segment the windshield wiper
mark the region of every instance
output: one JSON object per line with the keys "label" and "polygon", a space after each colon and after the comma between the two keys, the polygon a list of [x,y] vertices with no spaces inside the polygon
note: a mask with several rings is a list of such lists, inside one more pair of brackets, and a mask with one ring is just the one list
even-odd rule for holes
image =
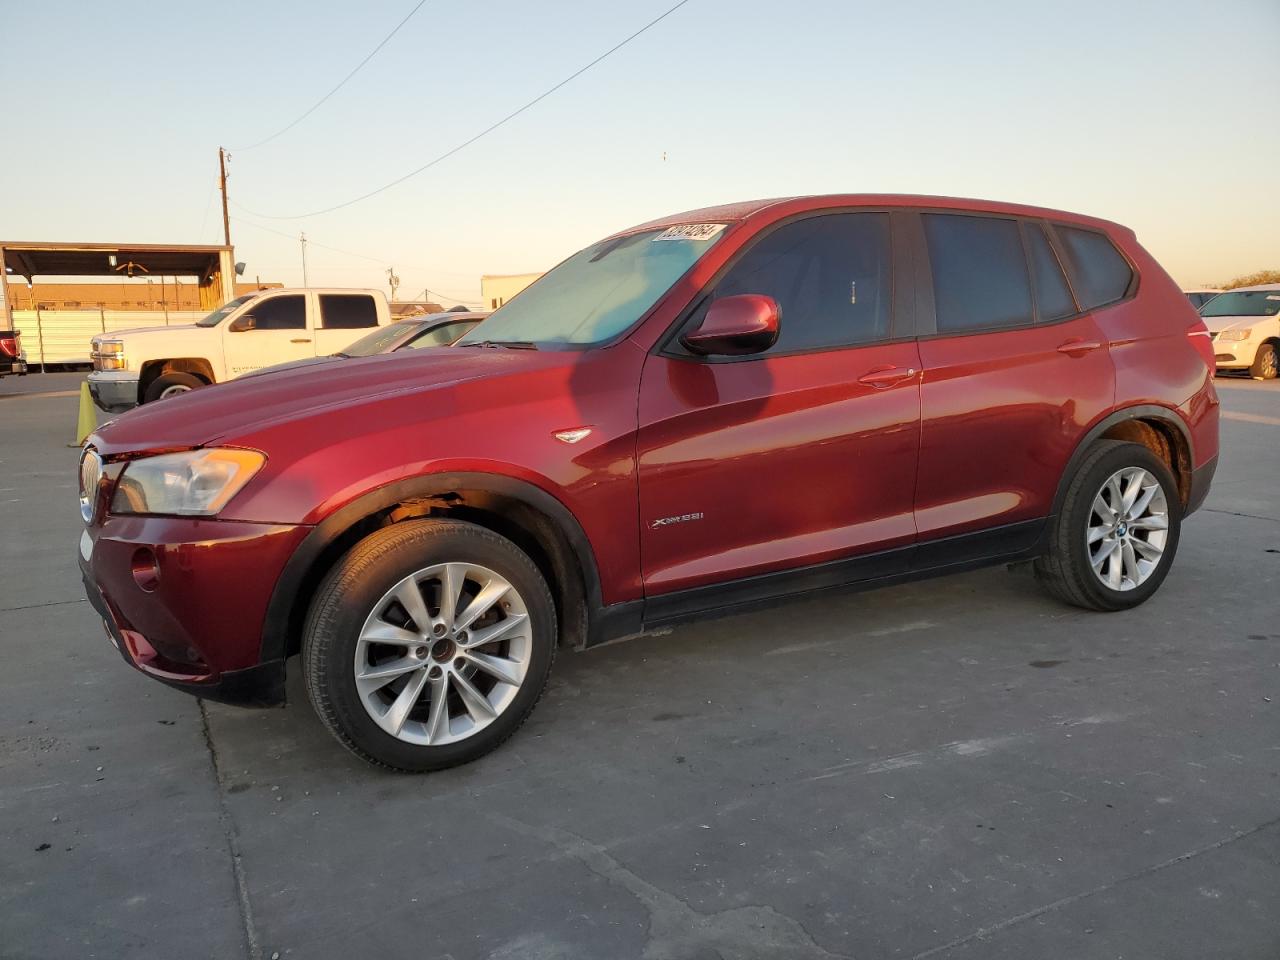
{"label": "windshield wiper", "polygon": [[458,345],[466,347],[474,346],[495,348],[502,347],[510,349],[537,350],[538,348],[534,342],[528,341],[504,340],[482,340]]}

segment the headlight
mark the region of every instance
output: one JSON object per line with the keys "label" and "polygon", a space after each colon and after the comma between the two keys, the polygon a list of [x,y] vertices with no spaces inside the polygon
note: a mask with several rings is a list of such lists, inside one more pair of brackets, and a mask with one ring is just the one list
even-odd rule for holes
{"label": "headlight", "polygon": [[1233,328],[1222,331],[1218,336],[1218,341],[1241,341],[1248,340],[1252,333],[1251,328]]}
{"label": "headlight", "polygon": [[100,371],[126,369],[127,364],[124,355],[124,345],[122,341],[116,340],[94,340],[91,344],[91,360],[94,369]]}
{"label": "headlight", "polygon": [[216,515],[226,504],[262,467],[266,459],[263,454],[252,450],[214,448],[148,457],[129,462],[118,480],[111,508],[113,513],[134,514],[166,514],[208,516]]}

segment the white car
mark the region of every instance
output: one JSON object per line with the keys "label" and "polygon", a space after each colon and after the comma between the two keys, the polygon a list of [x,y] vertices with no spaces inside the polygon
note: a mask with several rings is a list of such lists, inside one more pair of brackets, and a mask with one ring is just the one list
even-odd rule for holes
{"label": "white car", "polygon": [[1265,380],[1276,378],[1280,359],[1280,283],[1237,288],[1220,294],[1205,303],[1200,312],[1211,334],[1217,368],[1221,371],[1247,371],[1254,379]]}
{"label": "white car", "polygon": [[390,324],[389,305],[381,292],[371,289],[267,289],[234,299],[194,324],[130,329],[94,336],[90,345],[93,371],[87,379],[94,402],[106,412],[121,412],[139,404],[166,398],[209,384],[226,381],[274,364],[337,353],[372,329]]}

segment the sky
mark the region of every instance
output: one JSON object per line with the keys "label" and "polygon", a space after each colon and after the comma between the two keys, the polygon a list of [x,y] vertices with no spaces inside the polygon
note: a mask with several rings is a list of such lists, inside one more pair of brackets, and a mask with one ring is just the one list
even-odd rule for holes
{"label": "sky", "polygon": [[228,147],[233,242],[250,278],[301,284],[300,232],[306,231],[311,285],[386,287],[389,266],[401,277],[400,298],[477,301],[480,275],[542,271],[599,237],[666,213],[735,200],[829,192],[903,192],[1018,201],[1096,215],[1127,224],[1184,288],[1280,265],[1280,0],[1007,2],[691,0],[654,27],[513,120],[407,182],[336,212],[288,220],[362,195],[440,156],[555,85],[672,6],[676,0],[427,1],[366,66],[311,115],[266,145],[250,147],[295,120],[348,74],[413,8],[417,0],[181,3],[0,0],[0,83],[8,110],[0,144],[0,240],[220,243],[216,149]]}

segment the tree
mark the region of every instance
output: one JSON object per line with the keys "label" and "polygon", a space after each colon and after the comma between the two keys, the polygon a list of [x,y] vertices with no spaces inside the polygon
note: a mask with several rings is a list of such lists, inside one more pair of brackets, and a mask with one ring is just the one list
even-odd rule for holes
{"label": "tree", "polygon": [[1241,287],[1272,283],[1280,283],[1280,270],[1270,269],[1257,271],[1253,273],[1237,277],[1231,280],[1217,285],[1221,290],[1229,290]]}

